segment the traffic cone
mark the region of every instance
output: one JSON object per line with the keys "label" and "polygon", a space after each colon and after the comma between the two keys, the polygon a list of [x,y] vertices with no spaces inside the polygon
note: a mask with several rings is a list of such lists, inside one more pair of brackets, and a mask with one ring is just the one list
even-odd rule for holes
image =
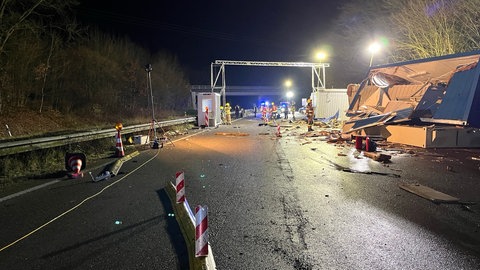
{"label": "traffic cone", "polygon": [[78,158],[74,158],[70,160],[70,166],[72,169],[72,173],[75,174],[79,174],[81,170],[82,164],[82,160]]}
{"label": "traffic cone", "polygon": [[205,127],[209,127],[209,111],[208,106],[206,106],[205,111],[205,120],[204,118],[205,122]]}
{"label": "traffic cone", "polygon": [[280,126],[281,125],[277,124],[277,129],[276,136],[278,137],[282,137],[280,130]]}
{"label": "traffic cone", "polygon": [[67,176],[74,179],[76,178],[83,177],[83,173],[80,171],[85,168],[86,164],[86,158],[84,154],[82,153],[67,153],[65,157],[65,167],[67,171]]}
{"label": "traffic cone", "polygon": [[116,156],[119,157],[124,157],[125,155],[121,138],[121,135],[119,129],[116,136]]}

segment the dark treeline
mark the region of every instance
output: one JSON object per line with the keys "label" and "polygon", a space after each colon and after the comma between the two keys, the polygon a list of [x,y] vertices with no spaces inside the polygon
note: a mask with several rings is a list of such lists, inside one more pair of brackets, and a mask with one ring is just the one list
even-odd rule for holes
{"label": "dark treeline", "polygon": [[132,42],[126,37],[119,37],[77,24],[73,10],[76,4],[76,0],[2,0],[0,8],[0,114],[11,113],[19,109],[30,109],[41,113],[48,109],[56,110],[66,114],[82,115],[86,117],[113,115],[124,117],[132,117],[151,116],[150,92],[145,65],[149,63],[153,67],[151,77],[156,117],[162,113],[182,112],[188,107],[190,100],[188,81],[178,62],[174,56],[164,52],[153,55],[143,48]]}

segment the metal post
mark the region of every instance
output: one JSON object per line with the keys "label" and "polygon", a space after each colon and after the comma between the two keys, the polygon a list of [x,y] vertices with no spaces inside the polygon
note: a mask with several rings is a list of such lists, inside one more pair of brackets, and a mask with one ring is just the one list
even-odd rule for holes
{"label": "metal post", "polygon": [[325,64],[322,63],[323,80],[323,88],[325,89],[327,88],[326,81],[325,65]]}
{"label": "metal post", "polygon": [[226,103],[226,85],[225,64],[221,64],[223,65],[221,67],[223,71],[222,76],[222,84],[223,100],[223,104],[225,107]]}
{"label": "metal post", "polygon": [[148,80],[151,96],[152,115],[152,126],[154,133],[154,140],[158,139],[157,138],[155,124],[154,107],[154,102],[152,85],[151,78],[151,74],[152,68],[151,64],[148,64],[144,66],[147,73]]}

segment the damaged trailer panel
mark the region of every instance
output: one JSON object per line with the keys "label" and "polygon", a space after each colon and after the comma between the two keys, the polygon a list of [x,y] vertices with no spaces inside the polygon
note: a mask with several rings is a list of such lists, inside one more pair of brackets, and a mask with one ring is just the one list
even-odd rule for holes
{"label": "damaged trailer panel", "polygon": [[[393,64],[373,67],[369,71],[368,76],[360,85],[354,84],[349,85],[347,91],[350,105],[346,115],[350,118],[343,127],[343,133],[382,136],[387,139],[391,138],[399,138],[403,136],[393,135],[385,128],[390,125],[400,125],[408,127],[423,127],[428,126],[432,131],[438,128],[452,130],[452,136],[458,136],[459,128],[471,130],[472,136],[479,136],[478,128],[480,128],[480,68],[478,64],[480,57],[480,51],[451,55]],[[427,137],[418,139],[420,143],[414,144],[423,147],[457,147],[465,144],[464,142],[442,145],[437,145],[431,142],[426,144]],[[470,147],[480,147],[480,143],[473,143]],[[469,139],[470,143],[476,141]],[[405,133],[405,129],[400,129]]]}

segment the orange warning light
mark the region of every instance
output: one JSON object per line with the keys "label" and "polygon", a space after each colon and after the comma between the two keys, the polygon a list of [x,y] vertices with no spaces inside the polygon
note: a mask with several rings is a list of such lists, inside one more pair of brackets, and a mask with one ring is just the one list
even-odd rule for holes
{"label": "orange warning light", "polygon": [[115,129],[118,131],[121,131],[123,127],[122,123],[118,123],[115,125]]}

